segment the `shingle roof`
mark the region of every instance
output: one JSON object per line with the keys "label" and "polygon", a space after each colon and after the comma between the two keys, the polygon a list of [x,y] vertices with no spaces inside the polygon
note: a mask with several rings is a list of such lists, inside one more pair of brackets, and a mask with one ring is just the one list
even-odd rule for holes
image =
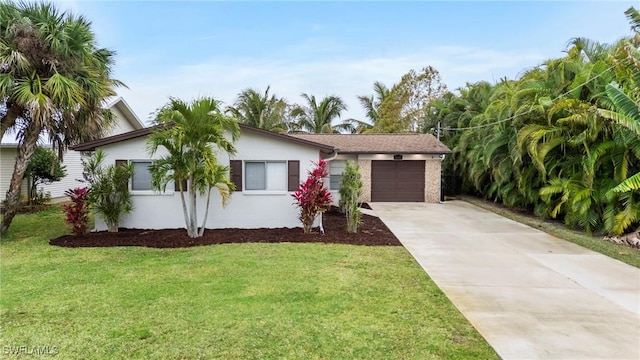
{"label": "shingle roof", "polygon": [[290,134],[290,136],[331,146],[337,149],[339,153],[367,153],[406,154],[410,153],[419,154],[446,154],[452,151],[430,134]]}
{"label": "shingle roof", "polygon": [[[146,136],[150,134],[154,131],[160,129],[164,126],[173,126],[171,125],[156,125],[154,126],[148,127],[96,140],[71,147],[72,150],[81,151],[93,151],[98,147]],[[243,130],[252,132],[286,141],[317,148],[321,151],[327,153],[332,153],[334,150],[333,146],[304,139],[268,131],[243,124],[239,124],[240,129]]]}

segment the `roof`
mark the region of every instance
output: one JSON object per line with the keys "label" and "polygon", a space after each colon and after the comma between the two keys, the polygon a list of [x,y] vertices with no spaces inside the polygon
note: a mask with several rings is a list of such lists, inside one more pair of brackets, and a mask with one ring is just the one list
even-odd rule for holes
{"label": "roof", "polygon": [[[155,126],[134,130],[129,132],[111,136],[74,146],[72,149],[78,151],[93,151],[99,147],[133,139],[146,136],[157,130],[161,129],[164,126],[172,126],[170,125],[155,125]],[[284,134],[281,134],[265,130],[243,124],[239,124],[241,130],[251,132],[285,141],[299,144],[311,147],[317,148],[321,151],[327,153],[332,153],[336,150],[333,146]]]}
{"label": "roof", "polygon": [[444,154],[451,153],[451,150],[438,140],[432,134],[291,134],[290,136],[305,140],[312,141],[328,145],[338,149],[338,153],[404,154]]}
{"label": "roof", "polygon": [[122,113],[127,121],[131,124],[134,129],[140,129],[144,128],[144,126],[138,117],[133,111],[126,101],[122,97],[118,97],[113,100],[110,104],[105,107],[106,109],[116,108]]}

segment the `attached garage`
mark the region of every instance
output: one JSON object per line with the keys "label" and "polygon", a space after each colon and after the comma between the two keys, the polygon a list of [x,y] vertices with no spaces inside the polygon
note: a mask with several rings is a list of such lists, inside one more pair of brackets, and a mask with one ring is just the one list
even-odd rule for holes
{"label": "attached garage", "polygon": [[335,149],[333,153],[323,157],[330,162],[330,187],[336,203],[339,199],[339,185],[347,160],[358,165],[363,185],[359,202],[426,202],[435,203],[441,200],[441,162],[451,151],[431,134],[291,134],[290,136],[331,146]]}
{"label": "attached garage", "polygon": [[373,160],[371,164],[371,201],[376,202],[425,202],[425,161],[377,161]]}

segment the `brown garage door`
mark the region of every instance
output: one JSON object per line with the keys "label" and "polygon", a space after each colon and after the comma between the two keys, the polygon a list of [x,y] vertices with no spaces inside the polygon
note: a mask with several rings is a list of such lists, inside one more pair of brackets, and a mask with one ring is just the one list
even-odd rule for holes
{"label": "brown garage door", "polygon": [[373,202],[425,202],[424,192],[425,184],[425,161],[372,161],[372,180],[371,197]]}

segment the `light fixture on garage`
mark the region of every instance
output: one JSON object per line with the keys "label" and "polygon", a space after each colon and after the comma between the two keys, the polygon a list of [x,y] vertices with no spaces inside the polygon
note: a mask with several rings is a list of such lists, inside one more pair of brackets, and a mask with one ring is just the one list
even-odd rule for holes
{"label": "light fixture on garage", "polygon": [[403,160],[403,155],[399,154],[397,154],[393,156],[393,159],[396,160]]}

